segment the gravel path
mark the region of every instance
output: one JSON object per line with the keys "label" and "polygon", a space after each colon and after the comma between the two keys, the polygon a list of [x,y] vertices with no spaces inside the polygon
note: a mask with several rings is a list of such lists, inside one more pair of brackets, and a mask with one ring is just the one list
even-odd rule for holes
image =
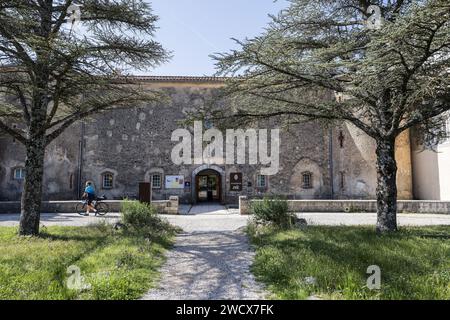
{"label": "gravel path", "polygon": [[242,229],[246,224],[248,218],[233,214],[226,215],[224,211],[213,210],[213,214],[205,213],[187,216],[171,216],[167,217],[170,222],[183,228],[184,232],[177,236],[175,246],[167,255],[167,260],[161,271],[162,277],[158,288],[150,291],[142,298],[146,300],[171,300],[175,299],[190,300],[204,299],[209,300],[242,299],[265,299],[266,293],[261,284],[257,283],[249,270],[253,260],[254,254]]}

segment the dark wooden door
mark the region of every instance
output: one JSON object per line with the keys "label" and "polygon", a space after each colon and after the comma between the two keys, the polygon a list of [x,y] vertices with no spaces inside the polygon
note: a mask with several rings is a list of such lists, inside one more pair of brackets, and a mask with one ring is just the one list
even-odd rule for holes
{"label": "dark wooden door", "polygon": [[150,183],[146,182],[142,182],[140,183],[139,184],[139,200],[140,202],[149,203],[151,202],[151,188]]}

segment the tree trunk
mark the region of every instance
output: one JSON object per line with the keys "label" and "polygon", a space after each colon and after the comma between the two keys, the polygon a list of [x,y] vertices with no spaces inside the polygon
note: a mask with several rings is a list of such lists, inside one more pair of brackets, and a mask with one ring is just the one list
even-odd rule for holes
{"label": "tree trunk", "polygon": [[377,147],[376,151],[377,159],[377,187],[376,191],[377,199],[377,224],[376,229],[378,234],[380,234],[397,231],[397,223],[396,219],[397,207],[397,188],[396,181],[397,167],[395,157],[395,138],[389,139],[381,139],[377,141]]}
{"label": "tree trunk", "polygon": [[43,173],[45,149],[45,136],[41,131],[41,133],[30,138],[26,146],[26,156],[25,169],[26,173],[25,178],[21,201],[21,210],[19,234],[22,235],[39,235],[39,228],[41,207],[42,195]]}

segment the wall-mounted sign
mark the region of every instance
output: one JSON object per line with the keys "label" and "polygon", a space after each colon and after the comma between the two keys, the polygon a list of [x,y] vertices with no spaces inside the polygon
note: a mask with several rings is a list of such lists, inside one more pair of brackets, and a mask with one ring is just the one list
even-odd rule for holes
{"label": "wall-mounted sign", "polygon": [[230,191],[242,191],[242,173],[230,173]]}
{"label": "wall-mounted sign", "polygon": [[183,189],[184,187],[184,176],[180,175],[169,175],[165,176],[165,188],[168,189]]}

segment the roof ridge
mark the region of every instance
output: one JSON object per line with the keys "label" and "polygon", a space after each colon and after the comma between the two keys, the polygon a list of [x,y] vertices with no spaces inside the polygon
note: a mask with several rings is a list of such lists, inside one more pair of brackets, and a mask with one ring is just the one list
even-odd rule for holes
{"label": "roof ridge", "polygon": [[126,79],[134,80],[151,81],[178,81],[183,82],[187,81],[204,82],[223,82],[230,78],[228,77],[205,76],[170,76],[150,75],[130,75],[126,76],[121,76],[121,78]]}

